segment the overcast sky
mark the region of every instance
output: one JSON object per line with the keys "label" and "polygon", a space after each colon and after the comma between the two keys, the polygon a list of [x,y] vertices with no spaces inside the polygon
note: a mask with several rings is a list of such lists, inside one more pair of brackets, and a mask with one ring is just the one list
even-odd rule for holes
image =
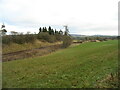
{"label": "overcast sky", "polygon": [[69,26],[69,30],[71,34],[75,34],[94,35],[118,35],[118,1],[120,0],[0,0],[0,25],[4,22],[5,25],[8,32],[13,31],[21,32],[25,32],[29,31],[33,33],[33,32],[37,32],[38,34],[39,28],[40,27],[45,27],[52,26],[52,28],[56,28],[57,30],[61,29],[64,30],[64,29],[63,25],[67,25]]}

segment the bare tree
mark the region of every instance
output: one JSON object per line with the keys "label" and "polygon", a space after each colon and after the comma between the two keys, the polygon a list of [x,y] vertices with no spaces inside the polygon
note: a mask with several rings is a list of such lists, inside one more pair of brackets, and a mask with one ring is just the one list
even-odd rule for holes
{"label": "bare tree", "polygon": [[2,36],[6,35],[7,31],[5,28],[4,22],[3,25],[1,27],[0,33]]}
{"label": "bare tree", "polygon": [[12,31],[11,30],[11,35],[18,35],[18,32]]}
{"label": "bare tree", "polygon": [[68,32],[69,34],[69,30],[67,25],[63,26],[65,27],[65,30],[64,35],[69,35]]}

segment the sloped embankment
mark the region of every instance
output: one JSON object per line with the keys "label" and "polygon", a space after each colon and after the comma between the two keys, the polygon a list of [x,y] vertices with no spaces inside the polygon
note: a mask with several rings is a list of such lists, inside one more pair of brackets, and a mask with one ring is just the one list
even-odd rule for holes
{"label": "sloped embankment", "polygon": [[17,60],[18,59],[22,59],[30,57],[40,56],[48,54],[57,50],[61,48],[61,44],[57,44],[57,45],[46,46],[44,47],[32,49],[19,51],[5,54],[2,55],[2,60],[3,62],[8,61]]}

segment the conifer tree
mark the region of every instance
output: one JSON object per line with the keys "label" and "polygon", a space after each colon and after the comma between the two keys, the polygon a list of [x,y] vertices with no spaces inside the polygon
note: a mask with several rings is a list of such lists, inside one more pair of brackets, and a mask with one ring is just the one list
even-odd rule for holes
{"label": "conifer tree", "polygon": [[45,32],[47,32],[47,28],[45,26],[44,31]]}
{"label": "conifer tree", "polygon": [[60,29],[59,34],[63,35],[63,31],[61,30]]}
{"label": "conifer tree", "polygon": [[54,30],[52,28],[51,33],[51,35],[54,35]]}
{"label": "conifer tree", "polygon": [[41,26],[39,29],[39,33],[42,32]]}
{"label": "conifer tree", "polygon": [[55,34],[57,34],[56,28],[55,30]]}
{"label": "conifer tree", "polygon": [[49,25],[48,31],[51,36],[52,30],[50,26]]}
{"label": "conifer tree", "polygon": [[43,32],[45,32],[45,28],[43,26]]}

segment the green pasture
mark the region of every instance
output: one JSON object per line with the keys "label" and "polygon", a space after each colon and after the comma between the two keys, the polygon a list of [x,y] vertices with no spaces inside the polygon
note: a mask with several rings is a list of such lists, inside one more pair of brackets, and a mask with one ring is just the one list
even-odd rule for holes
{"label": "green pasture", "polygon": [[[18,60],[6,62],[5,62],[1,65],[3,65],[2,70],[3,68],[3,88],[94,88],[98,86],[99,86],[100,81],[106,78],[107,78],[108,75],[113,74],[113,75],[117,72],[118,64],[118,41],[116,40],[108,40],[110,41],[100,42],[89,42],[81,44],[77,46],[71,47],[64,49],[62,49],[53,53],[43,56],[32,58],[27,58],[22,60]],[[114,88],[114,86],[108,85],[105,83],[101,83],[102,86],[107,88],[112,87]]]}

